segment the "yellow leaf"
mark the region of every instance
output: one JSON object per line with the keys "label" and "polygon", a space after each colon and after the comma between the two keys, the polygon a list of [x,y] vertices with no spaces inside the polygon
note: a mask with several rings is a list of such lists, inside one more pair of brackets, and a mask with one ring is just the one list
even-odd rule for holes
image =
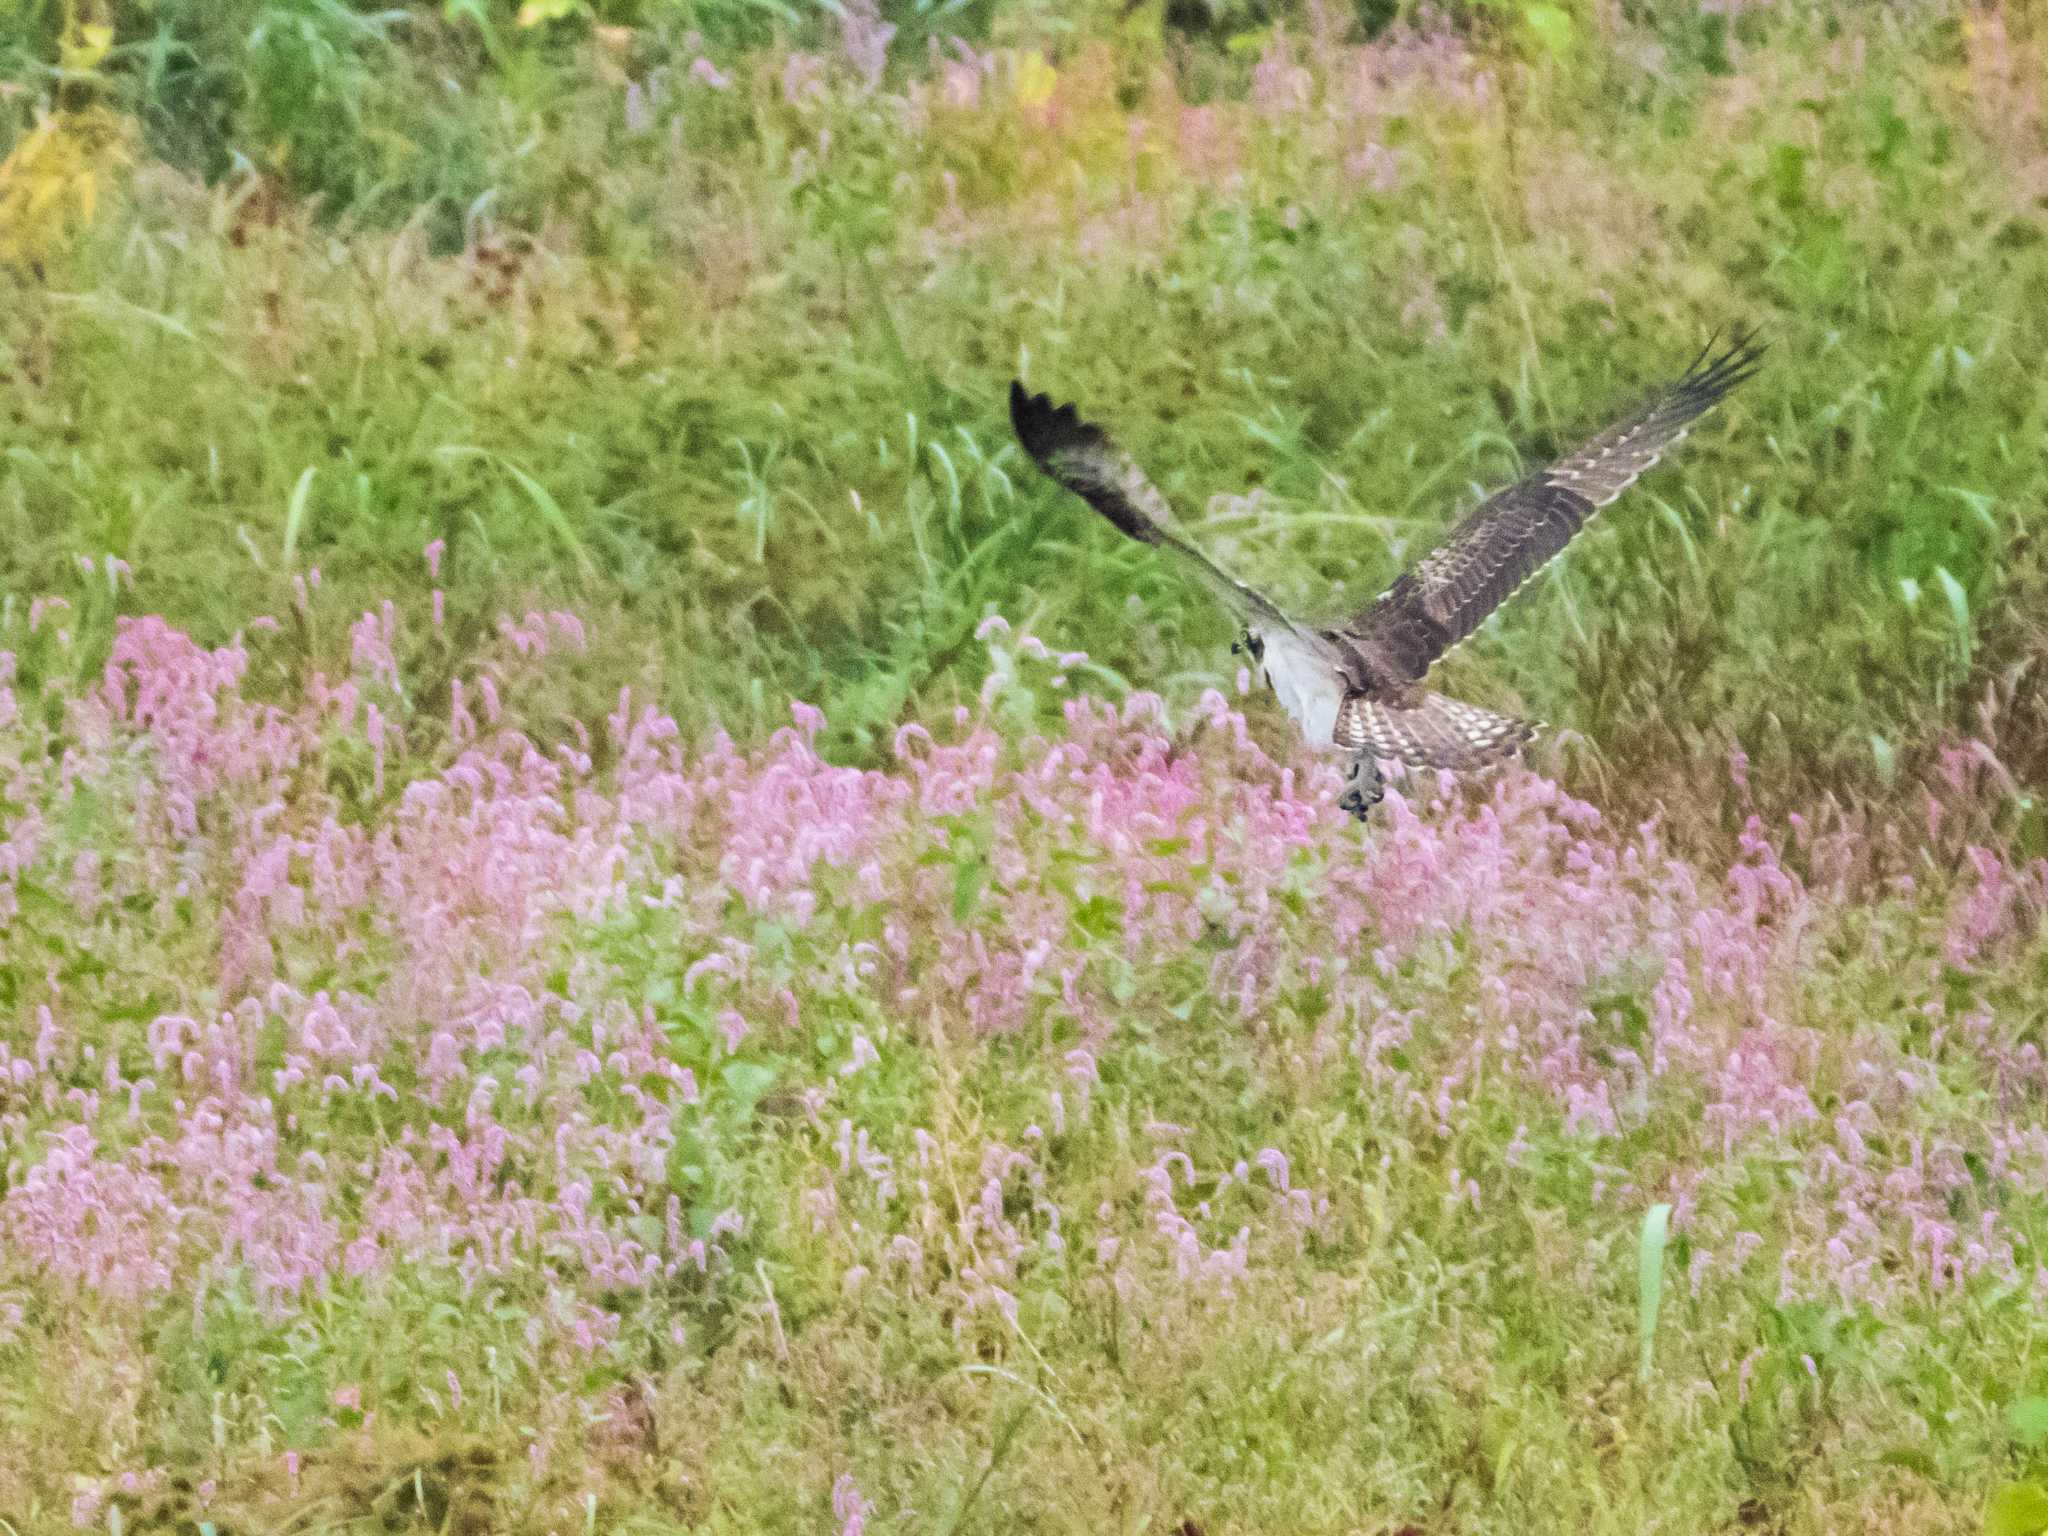
{"label": "yellow leaf", "polygon": [[50,250],[74,228],[89,224],[98,212],[102,189],[114,171],[131,160],[127,121],[101,104],[78,111],[57,112],[39,123],[0,164],[0,259],[18,261]]}
{"label": "yellow leaf", "polygon": [[4,163],[0,163],[0,182],[16,175],[43,155],[48,145],[58,131],[59,117],[51,116],[44,118],[31,130],[18,141]]}
{"label": "yellow leaf", "polygon": [[526,0],[517,14],[516,25],[522,28],[528,28],[563,19],[574,13],[577,8],[577,0]]}
{"label": "yellow leaf", "polygon": [[113,27],[102,24],[83,24],[67,30],[60,43],[60,65],[66,72],[85,73],[95,69],[111,49],[114,35]]}
{"label": "yellow leaf", "polygon": [[32,219],[50,209],[66,188],[61,173],[37,179],[28,188],[24,219]]}
{"label": "yellow leaf", "polygon": [[2005,1485],[1992,1496],[1986,1511],[1983,1527],[1986,1536],[2036,1536],[2048,1528],[2048,1491],[2036,1482]]}
{"label": "yellow leaf", "polygon": [[1028,109],[1042,108],[1050,101],[1057,84],[1057,73],[1041,53],[1033,50],[1022,55],[1016,66],[1015,94],[1018,103]]}

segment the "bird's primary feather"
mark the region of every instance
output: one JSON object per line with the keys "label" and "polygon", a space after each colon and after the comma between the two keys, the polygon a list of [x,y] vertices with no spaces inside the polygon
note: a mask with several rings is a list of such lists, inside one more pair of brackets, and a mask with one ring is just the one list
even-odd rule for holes
{"label": "bird's primary feather", "polygon": [[1183,558],[1240,619],[1255,617],[1268,624],[1293,627],[1265,596],[1228,575],[1172,529],[1175,517],[1168,501],[1136,463],[1100,427],[1081,418],[1072,403],[1055,408],[1047,394],[1029,395],[1019,382],[1012,381],[1009,402],[1013,428],[1027,452],[1045,474],[1081,498],[1124,534],[1148,545],[1164,547]]}

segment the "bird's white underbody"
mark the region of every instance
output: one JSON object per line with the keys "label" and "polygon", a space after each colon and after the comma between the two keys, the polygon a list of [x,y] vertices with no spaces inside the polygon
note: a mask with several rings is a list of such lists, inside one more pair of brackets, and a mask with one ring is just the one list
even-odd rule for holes
{"label": "bird's white underbody", "polygon": [[1253,634],[1262,644],[1260,668],[1279,701],[1309,743],[1332,753],[1342,751],[1333,736],[1344,693],[1343,679],[1309,639],[1291,630],[1252,630]]}

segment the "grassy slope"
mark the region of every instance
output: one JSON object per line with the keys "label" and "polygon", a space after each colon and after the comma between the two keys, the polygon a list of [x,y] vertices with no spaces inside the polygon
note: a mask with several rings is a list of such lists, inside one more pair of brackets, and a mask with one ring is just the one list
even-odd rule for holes
{"label": "grassy slope", "polygon": [[[1220,515],[1212,537],[1248,573],[1311,605],[1366,593],[1478,487],[1584,432],[1686,359],[1711,328],[1758,319],[1778,338],[1772,368],[1459,665],[1474,687],[1584,733],[1591,779],[1641,809],[1739,739],[1773,761],[1772,794],[1873,788],[1872,731],[1903,752],[1968,710],[2023,638],[1984,656],[1985,616],[2035,569],[2021,526],[2041,484],[2040,237],[2029,201],[2023,68],[1953,21],[1924,18],[1835,37],[1801,18],[1749,18],[1752,46],[1645,29],[1539,70],[1433,46],[1346,52],[1189,111],[1156,50],[1080,43],[1045,107],[1019,106],[1013,67],[972,84],[921,78],[879,95],[832,71],[794,94],[774,56],[745,56],[719,91],[670,55],[633,134],[615,88],[583,84],[576,52],[480,84],[465,149],[493,174],[467,251],[432,256],[433,215],[398,236],[331,237],[267,195],[201,194],[160,173],[47,294],[8,306],[6,573],[11,591],[59,590],[78,552],[126,557],[143,580],[130,603],[222,636],[285,589],[281,544],[295,486],[313,470],[294,556],[364,597],[425,584],[418,548],[449,538],[453,611],[488,622],[508,592],[533,585],[623,614],[613,642],[663,659],[663,692],[685,718],[758,731],[788,691],[826,704],[846,748],[958,687],[959,638],[990,608],[1036,611],[1133,677],[1217,670],[1219,624],[1193,594],[1016,473],[1001,414],[1002,383],[1019,366],[1117,426],[1198,519],[1217,494],[1263,491],[1257,515]],[[1135,591],[1153,618],[1130,628],[1110,616]],[[466,449],[514,460],[539,492]]]}
{"label": "grassy slope", "polygon": [[[416,184],[493,190],[460,250],[438,254],[434,216],[394,233],[146,167],[119,211],[1,310],[0,560],[23,699],[100,675],[116,612],[163,614],[211,645],[292,602],[294,571],[323,573],[303,623],[255,643],[246,692],[301,709],[310,672],[345,673],[355,615],[398,599],[391,778],[431,783],[453,758],[446,679],[499,669],[517,722],[549,747],[600,721],[628,681],[698,737],[714,721],[759,744],[799,696],[825,708],[827,757],[887,768],[895,726],[973,699],[990,664],[973,628],[993,609],[1094,656],[1087,687],[1159,686],[1178,709],[1229,678],[1221,622],[1173,577],[1022,472],[999,406],[1013,370],[1112,421],[1232,565],[1312,605],[1368,592],[1472,490],[1588,427],[1731,320],[1768,322],[1773,365],[1455,664],[1459,684],[1579,732],[1544,761],[1623,828],[1657,805],[1699,865],[1635,868],[1600,892],[1621,946],[1593,970],[1556,938],[1596,867],[1630,840],[1516,799],[1361,842],[1325,820],[1306,853],[1269,828],[1254,900],[1233,884],[1200,937],[1118,971],[1130,906],[1039,862],[992,788],[968,795],[932,886],[914,820],[882,852],[892,902],[934,909],[936,941],[997,946],[1038,924],[1088,983],[1080,1006],[1046,981],[985,1040],[969,1000],[1011,996],[1000,966],[918,951],[909,979],[955,1006],[831,978],[886,917],[824,880],[826,921],[791,942],[737,891],[731,828],[629,838],[636,891],[673,872],[706,895],[681,928],[578,912],[418,954],[403,939],[439,908],[390,893],[310,930],[266,908],[260,965],[227,918],[265,829],[255,788],[230,786],[197,834],[126,824],[46,779],[42,717],[12,725],[14,802],[55,812],[27,883],[72,891],[76,853],[101,852],[123,902],[94,916],[43,906],[7,969],[6,1044],[37,1071],[5,1100],[10,1191],[112,1055],[140,1081],[158,1014],[213,1018],[267,977],[369,1000],[358,1051],[399,1097],[299,1092],[282,1165],[356,1231],[361,1198],[290,1160],[367,1165],[464,1111],[426,1088],[433,1036],[478,1006],[447,980],[470,969],[546,998],[675,1002],[678,964],[735,936],[782,968],[739,991],[781,1095],[757,1111],[690,1001],[682,1056],[738,1097],[709,1164],[657,1154],[656,1192],[709,1178],[749,1224],[707,1279],[620,1292],[553,1248],[481,1290],[448,1265],[395,1261],[283,1306],[233,1266],[291,1244],[219,1238],[205,1189],[162,1175],[195,1213],[177,1300],[105,1315],[33,1266],[0,1275],[6,1440],[62,1455],[0,1454],[0,1510],[22,1530],[62,1520],[77,1476],[213,1478],[219,1529],[265,1530],[404,1507],[404,1469],[423,1460],[432,1518],[570,1529],[590,1492],[601,1529],[819,1529],[872,1499],[871,1529],[1209,1530],[1899,1528],[1955,1524],[2030,1456],[2039,1224],[2036,893],[1958,952],[1987,877],[1961,847],[2039,835],[2016,792],[1944,789],[1949,825],[1889,859],[1911,890],[1833,875],[1872,856],[1851,816],[1822,856],[1787,834],[1797,893],[1756,895],[1742,817],[1888,790],[1872,733],[1910,780],[1948,735],[2027,719],[2043,434],[2038,46],[1933,9],[1840,32],[1788,6],[1721,35],[1694,19],[1585,31],[1578,57],[1528,68],[1440,41],[1270,51],[1255,74],[1094,27],[1067,43],[1050,97],[1016,56],[864,86],[843,61],[721,55],[729,87],[693,78],[678,40],[643,39],[644,123],[575,42],[480,75]],[[512,1106],[509,1064],[478,1054],[551,1234],[568,1186],[635,1117],[563,1060],[539,1105]],[[402,839],[401,814],[357,720],[318,727],[289,821]],[[92,1111],[107,1159],[146,1169],[194,1134],[167,1057],[131,1117],[125,1088]],[[1651,1199],[1682,1205],[1652,1381],[1637,1385],[1636,1229]],[[1523,911],[1447,909],[1423,937],[1361,936],[1372,918],[1526,865]],[[523,672],[493,639],[501,612],[579,610],[593,645]],[[1663,944],[1701,994],[1650,1073]],[[1209,744],[1200,793],[1230,825],[1232,772],[1269,773]],[[1264,1172],[1211,1185],[1270,1147],[1312,1203],[1304,1226]],[[1065,844],[1082,864],[1132,856],[1076,804]],[[67,593],[73,642],[23,636],[31,596]],[[304,1021],[303,995],[249,1051],[266,1082]],[[1713,916],[1731,909],[1755,932],[1755,991]],[[1159,881],[1196,902],[1209,866],[1172,850]],[[447,627],[427,622],[425,544],[440,538]],[[192,1508],[175,1485],[126,1500],[126,1523]],[[579,1306],[622,1318],[617,1344],[583,1351]],[[2042,750],[2009,725],[1998,743],[2027,783]],[[131,586],[78,575],[78,554],[126,559]],[[888,1193],[847,1142],[863,1131],[896,1170]],[[827,1022],[775,1028],[785,983]],[[1075,1047],[1102,1077],[1079,1110]],[[436,1220],[460,1211],[426,1158]],[[859,1033],[883,1059],[841,1079]],[[1941,1254],[1988,1243],[1955,1282]]]}

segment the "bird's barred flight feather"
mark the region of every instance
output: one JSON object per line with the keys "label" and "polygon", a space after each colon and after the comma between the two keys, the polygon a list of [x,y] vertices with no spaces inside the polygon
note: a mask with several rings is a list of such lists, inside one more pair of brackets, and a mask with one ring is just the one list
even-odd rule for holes
{"label": "bird's barred flight feather", "polygon": [[1511,757],[1534,736],[1539,725],[1479,708],[1420,687],[1435,661],[1467,636],[1558,554],[1597,511],[1618,497],[1684,437],[1693,423],[1757,370],[1763,348],[1752,332],[1739,334],[1716,356],[1711,341],[1686,372],[1634,412],[1545,469],[1495,493],[1453,527],[1446,539],[1347,624],[1323,630],[1291,621],[1265,596],[1222,571],[1178,532],[1168,500],[1108,434],[1067,406],[1011,383],[1009,406],[1017,436],[1038,467],[1129,537],[1180,555],[1245,624],[1252,655],[1288,710],[1315,742],[1353,755],[1352,769],[1339,805],[1362,820],[1383,791],[1374,759],[1454,770],[1476,769]]}
{"label": "bird's barred flight feather", "polygon": [[1415,702],[1393,703],[1377,700],[1361,692],[1351,693],[1341,704],[1334,734],[1337,745],[1386,761],[1400,761],[1411,766],[1470,771],[1511,757],[1536,734],[1537,724],[1490,711],[1435,692],[1423,691]]}
{"label": "bird's barred flight feather", "polygon": [[1354,681],[1361,686],[1420,682],[1434,662],[1468,635],[1563,550],[1598,509],[1612,502],[1685,436],[1691,424],[1755,371],[1762,351],[1752,332],[1739,335],[1710,362],[1711,343],[1680,378],[1656,394],[1645,406],[1545,469],[1497,492],[1459,522],[1439,547],[1406,572],[1338,634],[1357,652]]}

